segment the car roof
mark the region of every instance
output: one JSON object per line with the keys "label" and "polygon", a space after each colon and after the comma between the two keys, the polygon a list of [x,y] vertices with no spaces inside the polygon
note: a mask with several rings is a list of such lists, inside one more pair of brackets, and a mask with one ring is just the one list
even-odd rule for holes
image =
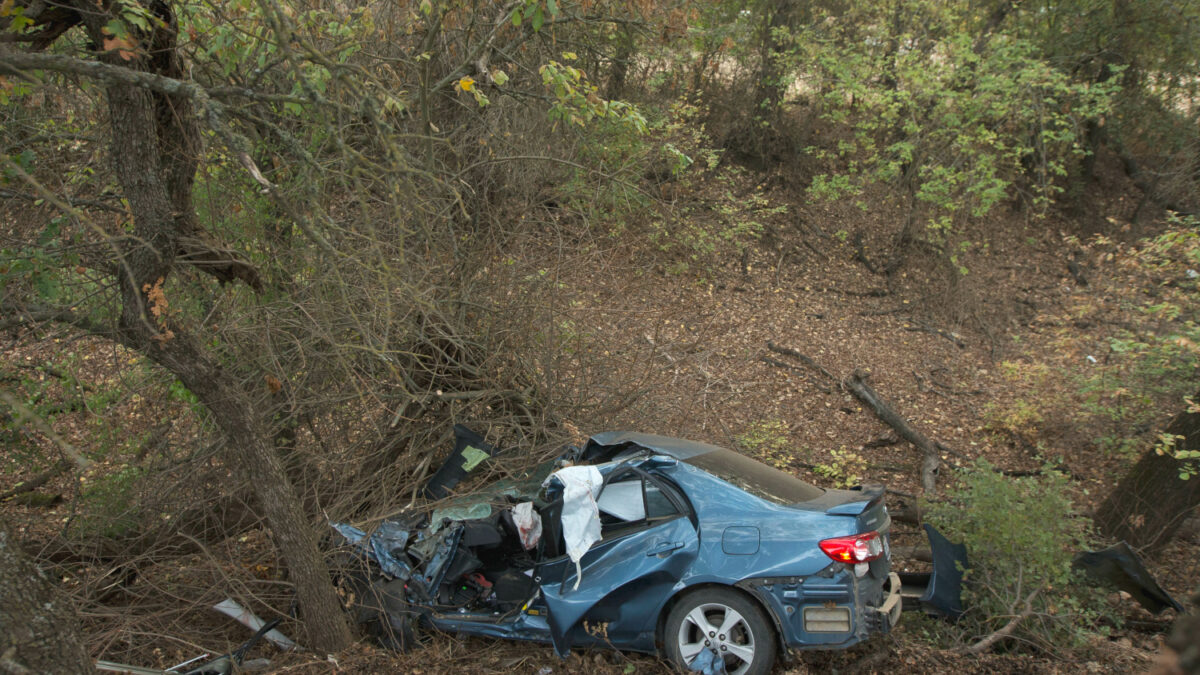
{"label": "car roof", "polygon": [[681,461],[707,472],[740,489],[778,504],[795,504],[821,498],[827,491],[804,481],[795,476],[742,454],[707,443],[635,432],[613,431],[594,434],[585,446],[582,455],[583,460],[613,459],[621,450],[634,446]]}

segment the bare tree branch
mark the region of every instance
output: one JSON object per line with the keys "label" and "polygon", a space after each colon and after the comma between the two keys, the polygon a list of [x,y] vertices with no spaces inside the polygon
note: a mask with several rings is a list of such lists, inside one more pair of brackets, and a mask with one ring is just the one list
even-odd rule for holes
{"label": "bare tree branch", "polygon": [[138,87],[166,95],[191,99],[197,108],[197,117],[210,128],[235,155],[251,176],[288,216],[294,220],[306,236],[328,253],[337,255],[337,251],[311,224],[306,217],[276,190],[274,185],[265,179],[249,155],[247,141],[231,130],[226,121],[226,106],[210,97],[205,88],[196,83],[104,63],[55,54],[9,52],[0,54],[0,73],[30,79],[30,71],[45,70],[80,76],[111,85],[125,85]]}
{"label": "bare tree branch", "polygon": [[1035,613],[1032,603],[1034,599],[1041,590],[1037,588],[1026,597],[1024,603],[1025,607],[1023,611],[1013,617],[1002,627],[973,645],[956,650],[959,654],[976,655],[985,653],[1001,640],[1011,635],[1019,625],[1023,621]]}

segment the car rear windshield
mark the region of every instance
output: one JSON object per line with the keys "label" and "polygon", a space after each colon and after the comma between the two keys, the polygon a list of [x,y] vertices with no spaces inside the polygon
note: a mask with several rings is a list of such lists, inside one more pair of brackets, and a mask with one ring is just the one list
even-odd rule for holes
{"label": "car rear windshield", "polygon": [[800,503],[820,497],[825,491],[791,475],[750,458],[728,450],[721,449],[687,458],[687,462],[712,474],[750,493],[778,504],[785,505]]}

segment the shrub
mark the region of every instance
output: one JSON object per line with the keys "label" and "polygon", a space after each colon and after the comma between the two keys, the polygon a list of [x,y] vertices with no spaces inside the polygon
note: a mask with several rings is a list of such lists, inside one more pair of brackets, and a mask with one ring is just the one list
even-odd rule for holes
{"label": "shrub", "polygon": [[1086,521],[1074,515],[1065,476],[1047,469],[1041,477],[1008,478],[982,459],[959,473],[959,484],[948,491],[946,500],[929,505],[929,520],[951,540],[966,544],[970,567],[965,576],[964,606],[969,608],[958,626],[960,640],[972,642],[997,630],[1025,609],[1027,599],[1034,612],[1020,623],[1012,635],[1013,639],[1046,651],[1082,645],[1095,623],[1098,593],[1075,584],[1071,564],[1074,553],[1087,547],[1088,533]]}

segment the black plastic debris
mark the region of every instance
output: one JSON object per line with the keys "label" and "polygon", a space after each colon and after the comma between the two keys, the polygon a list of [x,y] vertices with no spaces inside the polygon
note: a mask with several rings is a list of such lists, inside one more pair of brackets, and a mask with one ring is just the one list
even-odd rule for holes
{"label": "black plastic debris", "polygon": [[933,565],[933,571],[929,573],[899,573],[902,585],[907,587],[924,588],[924,592],[918,598],[921,608],[927,612],[953,621],[958,619],[964,612],[962,601],[962,584],[964,572],[968,569],[967,552],[965,545],[951,542],[927,522],[923,526],[927,533],[931,550]]}
{"label": "black plastic debris", "polygon": [[443,465],[426,484],[423,494],[427,499],[440,499],[447,496],[450,490],[456,486],[473,470],[496,453],[496,449],[485,442],[482,436],[462,425],[455,425],[453,429],[455,437],[454,449]]}
{"label": "black plastic debris", "polygon": [[1099,551],[1084,551],[1076,554],[1073,559],[1073,567],[1083,572],[1096,583],[1111,586],[1128,593],[1144,607],[1151,612],[1157,614],[1170,607],[1181,613],[1184,608],[1176,601],[1157,583],[1140,558],[1124,541],[1113,546]]}

